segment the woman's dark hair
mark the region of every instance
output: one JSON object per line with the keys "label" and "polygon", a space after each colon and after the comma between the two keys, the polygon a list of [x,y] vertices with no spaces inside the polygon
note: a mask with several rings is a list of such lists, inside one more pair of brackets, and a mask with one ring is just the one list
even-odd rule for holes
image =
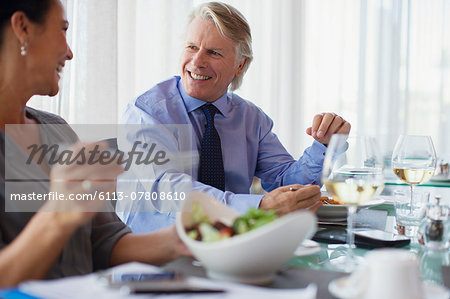
{"label": "woman's dark hair", "polygon": [[2,43],[4,30],[11,17],[16,11],[20,11],[24,12],[29,19],[34,22],[40,24],[44,23],[46,15],[50,9],[54,0],[0,0],[0,46]]}

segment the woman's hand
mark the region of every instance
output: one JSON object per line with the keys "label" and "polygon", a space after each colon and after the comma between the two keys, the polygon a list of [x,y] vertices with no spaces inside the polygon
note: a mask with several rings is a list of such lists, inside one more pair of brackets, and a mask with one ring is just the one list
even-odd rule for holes
{"label": "woman's hand", "polygon": [[193,257],[192,253],[190,251],[183,241],[180,238],[176,230],[176,226],[174,225],[170,227],[170,234],[172,235],[173,241],[174,258],[177,258],[181,256],[186,256]]}
{"label": "woman's hand", "polygon": [[[70,163],[70,165],[58,165],[53,168],[50,175],[50,191],[63,195],[65,200],[48,200],[32,218],[18,236],[9,244],[0,250],[0,287],[16,285],[24,280],[44,278],[51,266],[58,257],[69,239],[77,228],[91,219],[101,209],[104,202],[94,195],[100,191],[111,192],[115,191],[115,182],[117,175],[123,172],[123,168],[116,161],[108,163]],[[76,154],[84,148],[86,152],[94,149],[98,145],[99,152],[107,150],[107,146],[103,144],[78,144],[70,149]],[[71,196],[88,196],[92,200],[70,200]],[[154,244],[148,244],[147,249]]]}
{"label": "woman's hand", "polygon": [[111,254],[110,261],[111,266],[133,261],[143,262],[155,265],[162,265],[175,259],[181,256],[193,256],[189,250],[179,237],[175,225],[174,225],[149,233],[138,234],[134,233],[127,234],[118,240]]}
{"label": "woman's hand", "polygon": [[62,196],[63,200],[57,200],[49,201],[42,207],[41,211],[60,213],[59,217],[55,217],[64,224],[78,226],[83,224],[92,218],[97,212],[101,210],[106,201],[99,199],[99,196],[105,194],[105,192],[114,192],[116,185],[116,179],[119,174],[123,172],[123,167],[118,163],[117,159],[105,163],[95,162],[101,153],[108,150],[106,143],[98,143],[86,144],[80,143],[69,149],[73,154],[74,157],[83,150],[85,155],[93,152],[97,153],[92,160],[80,157],[68,165],[57,165],[51,170],[50,177],[50,191]]}

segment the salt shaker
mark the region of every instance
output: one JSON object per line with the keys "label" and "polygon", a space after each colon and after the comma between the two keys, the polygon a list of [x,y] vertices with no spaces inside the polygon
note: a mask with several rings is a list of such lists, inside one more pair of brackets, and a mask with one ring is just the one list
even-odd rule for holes
{"label": "salt shaker", "polygon": [[440,170],[440,174],[447,176],[448,176],[449,172],[449,163],[442,160],[439,165]]}
{"label": "salt shaker", "polygon": [[419,233],[420,237],[419,242],[423,245],[429,249],[434,250],[446,250],[449,246],[449,207],[440,203],[441,199],[440,196],[436,196],[434,202],[427,206],[426,216],[422,222],[419,229]]}

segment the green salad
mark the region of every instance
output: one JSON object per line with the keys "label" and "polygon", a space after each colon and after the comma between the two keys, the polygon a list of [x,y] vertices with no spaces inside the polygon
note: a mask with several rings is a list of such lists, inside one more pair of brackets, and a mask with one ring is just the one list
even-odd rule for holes
{"label": "green salad", "polygon": [[235,219],[231,227],[219,221],[213,223],[207,216],[198,202],[192,204],[192,210],[193,226],[186,229],[187,235],[192,239],[205,242],[214,242],[229,238],[235,235],[242,234],[269,223],[278,218],[278,217],[273,210],[264,210],[251,207],[246,214]]}

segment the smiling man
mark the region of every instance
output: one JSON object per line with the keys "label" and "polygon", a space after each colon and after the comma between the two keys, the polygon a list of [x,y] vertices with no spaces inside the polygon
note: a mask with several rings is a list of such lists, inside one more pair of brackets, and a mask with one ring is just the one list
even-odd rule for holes
{"label": "smiling man", "polygon": [[242,55],[237,55],[239,50],[232,39],[222,35],[214,23],[196,16],[189,25],[186,36],[186,43],[181,60],[181,79],[184,90],[189,96],[210,103],[214,102],[224,95],[227,91],[230,84],[235,77],[238,78],[242,76],[244,68],[249,58]]}
{"label": "smiling man", "polygon": [[[177,191],[177,184],[184,180],[192,180],[192,189],[204,191],[241,212],[253,206],[268,209],[274,209],[280,215],[299,209],[317,210],[321,206],[319,189],[320,177],[326,145],[333,133],[348,133],[351,125],[335,113],[323,113],[315,116],[312,125],[307,131],[315,140],[299,160],[295,160],[286,150],[272,131],[273,122],[259,107],[233,93],[241,84],[243,77],[253,58],[249,25],[241,13],[231,6],[216,2],[208,2],[197,7],[190,15],[181,60],[181,76],[176,76],[160,83],[128,104],[122,120],[127,124],[158,125],[171,125],[175,124],[192,126],[192,148],[182,148],[182,143],[172,136],[167,137],[168,142],[161,145],[168,149],[176,149],[182,152],[190,151],[198,153],[195,166],[187,170],[178,170],[172,165],[148,168],[143,172],[128,172],[128,180],[118,183],[118,189],[125,194],[136,192],[145,192],[153,194],[165,194],[168,190]],[[165,198],[149,201],[118,202],[118,215],[136,232],[152,231],[174,222],[175,213],[164,212],[160,208]],[[153,138],[151,130],[142,129],[119,140],[119,145],[125,152],[137,141],[145,141]],[[248,194],[254,176],[261,179],[263,188],[269,192],[265,196]],[[151,213],[145,208],[151,204],[154,209]],[[153,180],[149,185],[146,175]]]}

